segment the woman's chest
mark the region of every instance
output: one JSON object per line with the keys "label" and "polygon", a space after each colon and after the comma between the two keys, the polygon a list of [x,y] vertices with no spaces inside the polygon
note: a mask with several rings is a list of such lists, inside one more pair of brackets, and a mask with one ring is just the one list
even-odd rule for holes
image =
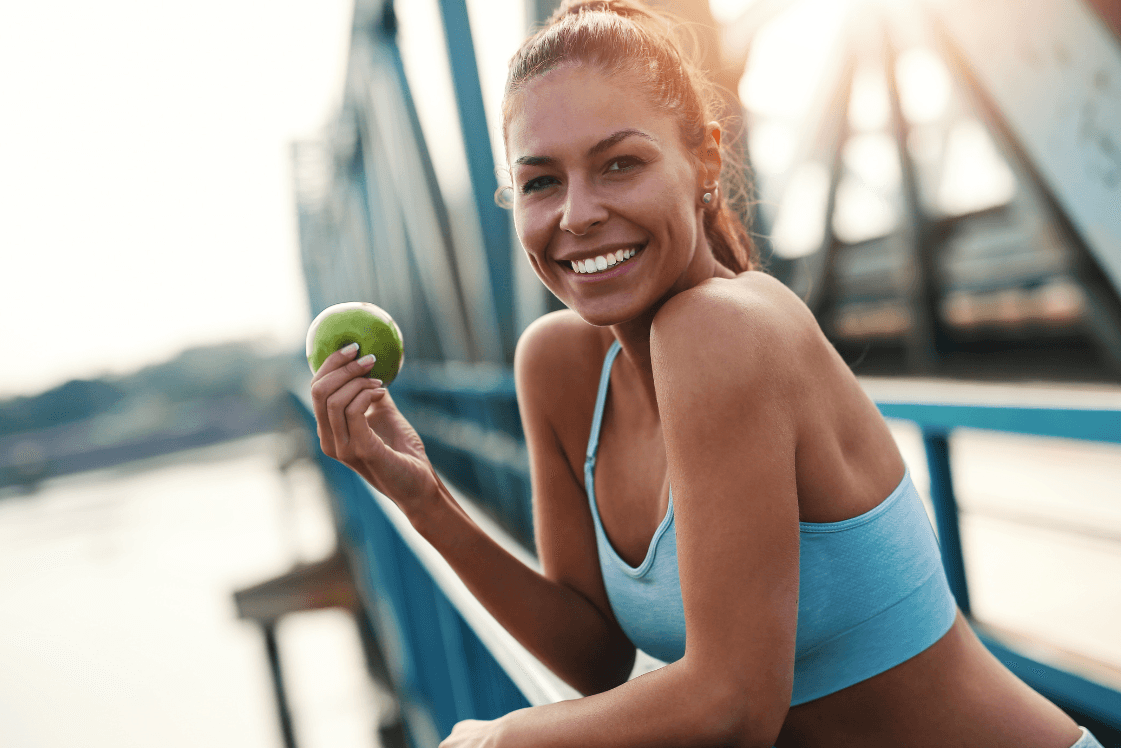
{"label": "woman's chest", "polygon": [[603,415],[593,475],[595,497],[601,523],[609,541],[618,555],[632,567],[641,566],[655,533],[667,514],[670,490],[665,449],[660,424],[631,411],[622,402],[611,408],[610,398]]}

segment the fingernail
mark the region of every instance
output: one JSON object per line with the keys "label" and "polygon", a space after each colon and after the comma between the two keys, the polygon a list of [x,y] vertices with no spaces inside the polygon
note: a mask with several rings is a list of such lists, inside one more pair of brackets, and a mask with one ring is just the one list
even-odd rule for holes
{"label": "fingernail", "polygon": [[372,354],[368,354],[357,360],[357,363],[363,366],[372,366],[376,361],[376,357]]}
{"label": "fingernail", "polygon": [[339,350],[346,355],[352,355],[358,352],[359,348],[359,344],[355,341]]}
{"label": "fingernail", "polygon": [[375,378],[371,380],[375,385],[375,389],[380,387],[383,385],[383,381]]}

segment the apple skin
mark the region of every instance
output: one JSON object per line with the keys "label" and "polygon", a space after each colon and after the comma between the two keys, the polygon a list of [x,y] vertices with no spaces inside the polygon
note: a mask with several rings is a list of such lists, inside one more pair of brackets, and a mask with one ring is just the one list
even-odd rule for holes
{"label": "apple skin", "polygon": [[396,378],[404,362],[403,342],[400,329],[390,315],[378,306],[365,302],[344,302],[326,308],[315,317],[309,328],[306,341],[306,353],[309,366],[314,374],[327,357],[341,348],[356,341],[360,346],[355,359],[372,353],[376,358],[376,363],[366,376],[379,379],[387,386]]}

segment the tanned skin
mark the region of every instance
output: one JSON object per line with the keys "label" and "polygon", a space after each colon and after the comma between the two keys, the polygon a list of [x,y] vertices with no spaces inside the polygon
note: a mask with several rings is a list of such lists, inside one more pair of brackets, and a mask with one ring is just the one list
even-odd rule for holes
{"label": "tanned skin", "polygon": [[[979,641],[960,613],[949,632],[928,649],[882,674],[791,709],[798,594],[799,522],[834,522],[861,515],[888,497],[904,477],[904,463],[883,419],[801,301],[780,283],[759,272],[734,273],[714,260],[703,225],[705,193],[718,189],[720,128],[711,122],[699,150],[684,147],[675,118],[648,102],[635,81],[583,66],[560,67],[530,82],[518,95],[506,134],[514,186],[514,220],[528,260],[544,284],[569,307],[539,319],[521,335],[515,361],[517,390],[530,457],[536,537],[543,573],[530,570],[491,541],[460,509],[434,473],[421,443],[384,388],[362,377],[369,369],[342,351],[331,356],[313,379],[312,393],[322,447],[396,502],[501,624],[586,698],[513,712],[497,721],[462,721],[443,748],[475,746],[709,746],[911,748],[1068,748],[1081,736],[1076,722],[1005,669]],[[687,627],[686,656],[654,672],[627,682],[636,651],[613,617],[601,575],[582,467],[603,359],[615,339],[623,348],[611,372],[595,475],[598,504],[607,536],[624,561],[638,566],[666,509],[673,485],[680,578]],[[627,247],[639,252],[603,278],[574,272],[570,262]]]}

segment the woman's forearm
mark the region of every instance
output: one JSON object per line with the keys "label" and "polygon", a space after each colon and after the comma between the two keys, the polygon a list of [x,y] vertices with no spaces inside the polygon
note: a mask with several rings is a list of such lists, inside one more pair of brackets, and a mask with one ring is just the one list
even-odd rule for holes
{"label": "woman's forearm", "polygon": [[596,693],[609,689],[625,681],[633,665],[633,646],[624,638],[614,642],[617,629],[608,626],[601,612],[581,594],[564,585],[550,580],[526,565],[503,548],[473,521],[442,485],[440,493],[420,511],[409,514],[408,518],[415,528],[445,559],[471,592],[508,632],[563,680],[583,694]]}
{"label": "woman's forearm", "polygon": [[747,705],[738,703],[735,697],[717,683],[690,673],[685,661],[681,660],[632,680],[607,692],[580,699],[518,710],[501,718],[497,736],[497,748],[627,748],[631,747],[654,748],[734,748],[772,745],[769,739],[754,735],[751,722],[746,719]]}

